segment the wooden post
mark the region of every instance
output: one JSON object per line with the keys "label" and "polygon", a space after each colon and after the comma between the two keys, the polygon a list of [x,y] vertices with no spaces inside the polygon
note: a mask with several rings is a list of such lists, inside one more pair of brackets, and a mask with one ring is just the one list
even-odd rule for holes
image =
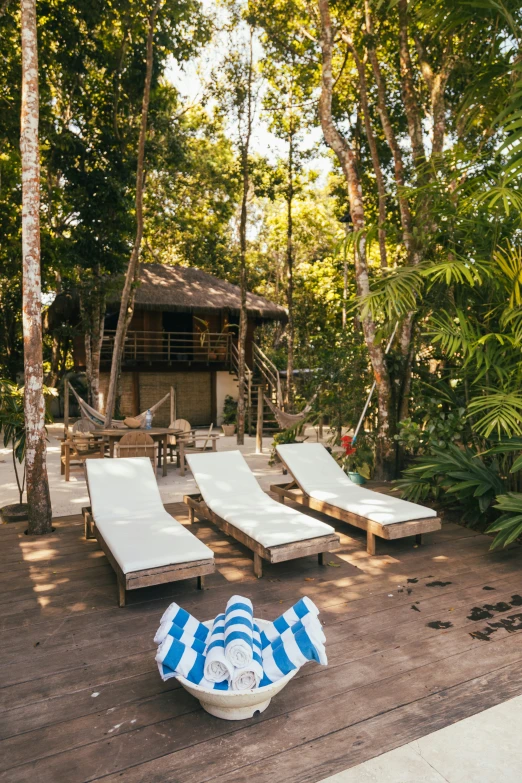
{"label": "wooden post", "polygon": [[322,416],[321,416],[319,420],[318,427],[318,440],[322,440],[323,438],[323,432],[324,420]]}
{"label": "wooden post", "polygon": [[263,451],[262,439],[263,437],[263,388],[261,384],[258,388],[257,415],[256,440],[256,454],[261,454]]}
{"label": "wooden post", "polygon": [[68,433],[69,421],[69,382],[67,377],[64,380],[64,431],[66,435]]}
{"label": "wooden post", "polygon": [[172,385],[170,388],[170,426],[176,419],[176,403],[175,390]]}

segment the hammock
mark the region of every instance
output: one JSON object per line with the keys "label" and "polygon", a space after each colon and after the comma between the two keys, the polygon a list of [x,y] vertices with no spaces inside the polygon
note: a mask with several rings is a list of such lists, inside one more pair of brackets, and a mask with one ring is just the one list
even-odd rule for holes
{"label": "hammock", "polygon": [[[92,422],[99,427],[104,427],[105,417],[82,399],[70,384],[69,387],[73,393],[79,405],[82,417]],[[170,397],[170,391],[158,402],[149,409],[154,416],[155,411]],[[112,419],[112,427],[118,429],[124,428],[127,429],[123,421]],[[139,419],[142,425],[144,424],[147,411],[146,411],[133,418]]]}
{"label": "hammock", "polygon": [[282,429],[290,429],[303,422],[311,411],[314,402],[318,394],[320,389],[318,388],[312,397],[300,413],[296,414],[290,414],[283,411],[274,404],[268,397],[264,396],[264,400],[274,415],[279,424]]}

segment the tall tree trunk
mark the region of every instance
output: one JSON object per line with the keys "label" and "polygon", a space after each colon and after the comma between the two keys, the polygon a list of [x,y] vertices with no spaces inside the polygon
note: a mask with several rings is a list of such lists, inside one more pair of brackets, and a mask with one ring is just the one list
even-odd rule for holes
{"label": "tall tree trunk", "polygon": [[347,44],[354,58],[359,76],[360,96],[364,119],[365,129],[377,185],[378,199],[378,236],[381,264],[382,269],[387,267],[386,234],[385,228],[386,218],[386,196],[384,180],[375,137],[372,126],[370,114],[365,69],[350,35],[344,34],[343,39]]}
{"label": "tall tree trunk", "polygon": [[424,166],[426,159],[418,99],[413,77],[413,67],[411,59],[408,36],[409,36],[408,13],[408,0],[399,0],[398,5],[399,29],[399,54],[401,85],[405,111],[412,150],[413,159],[419,181],[424,181],[426,174]]}
{"label": "tall tree trunk", "polygon": [[96,410],[100,410],[100,366],[101,350],[104,332],[105,306],[105,295],[103,289],[103,282],[97,268],[93,285],[80,294],[80,307],[84,332],[84,336],[86,359],[86,373],[89,392],[89,402]]}
{"label": "tall tree trunk", "polygon": [[287,339],[287,373],[286,398],[287,410],[292,408],[294,394],[294,353],[295,331],[293,304],[294,283],[293,276],[294,257],[293,242],[293,216],[292,212],[294,191],[293,173],[294,161],[294,146],[293,131],[291,128],[289,136],[288,171],[288,183],[286,196],[287,206],[286,264],[286,297],[288,310]]}
{"label": "tall tree trunk", "polygon": [[[354,152],[345,138],[336,127],[332,114],[332,96],[334,84],[332,69],[334,34],[331,20],[328,0],[318,0],[321,20],[322,84],[319,102],[319,115],[326,144],[334,151],[337,156],[346,180],[352,220],[357,237],[355,244],[355,270],[358,296],[367,296],[370,290],[366,257],[365,220],[360,179],[358,174]],[[392,477],[394,470],[395,454],[393,438],[394,430],[394,416],[390,380],[382,347],[376,338],[377,327],[370,315],[366,315],[361,321],[366,344],[378,390],[378,419],[376,453],[376,477],[380,479]]]}
{"label": "tall tree trunk", "polygon": [[37,30],[35,0],[21,0],[22,79],[21,132],[20,142],[22,166],[22,245],[23,267],[23,325],[25,386],[24,407],[26,434],[25,462],[27,478],[27,495],[29,508],[28,527],[30,534],[45,534],[52,530],[52,514],[46,464],[45,425],[45,402],[43,392],[43,370],[40,249],[40,175],[38,130],[39,124],[39,100]]}
{"label": "tall tree trunk", "polygon": [[247,306],[247,271],[246,264],[247,246],[248,194],[250,185],[249,164],[249,151],[253,120],[253,98],[252,91],[253,69],[253,27],[250,31],[246,107],[246,124],[244,137],[240,138],[242,177],[242,195],[240,221],[240,316],[238,342],[238,395],[237,418],[237,445],[244,445],[246,399],[247,391],[246,368],[246,343],[248,319]]}
{"label": "tall tree trunk", "polygon": [[134,290],[136,286],[139,274],[139,262],[141,245],[143,234],[144,161],[153,64],[153,40],[156,17],[164,0],[157,0],[148,19],[148,31],[146,53],[146,74],[142,106],[140,132],[138,146],[138,156],[136,180],[136,235],[126,274],[121,300],[117,327],[114,342],[110,376],[105,415],[105,427],[111,427],[114,412],[123,351],[125,338],[128,326],[132,318],[134,307]]}
{"label": "tall tree trunk", "polygon": [[369,0],[365,0],[365,8],[366,30],[368,34],[367,49],[377,89],[377,109],[385,137],[393,157],[394,167],[394,176],[397,188],[397,195],[405,248],[411,263],[417,263],[420,259],[417,254],[414,246],[412,230],[412,219],[408,200],[404,193],[405,178],[403,156],[395,134],[388,108],[388,99],[385,81],[381,70],[375,47],[375,36]]}
{"label": "tall tree trunk", "polygon": [[100,411],[100,371],[101,351],[104,333],[105,311],[105,297],[102,291],[99,291],[99,295],[97,301],[97,307],[93,315],[93,328],[91,340],[91,369],[90,386],[92,405],[96,410]]}

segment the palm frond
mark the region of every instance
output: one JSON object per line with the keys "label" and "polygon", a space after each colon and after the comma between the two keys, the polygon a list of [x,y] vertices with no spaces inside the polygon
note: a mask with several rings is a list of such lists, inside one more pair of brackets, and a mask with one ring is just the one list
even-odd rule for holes
{"label": "palm frond", "polygon": [[517,392],[499,392],[491,392],[485,396],[477,397],[471,400],[468,406],[468,416],[482,415],[474,421],[474,427],[479,434],[488,437],[495,432],[500,436],[504,435],[508,437],[518,436],[522,434],[522,394]]}

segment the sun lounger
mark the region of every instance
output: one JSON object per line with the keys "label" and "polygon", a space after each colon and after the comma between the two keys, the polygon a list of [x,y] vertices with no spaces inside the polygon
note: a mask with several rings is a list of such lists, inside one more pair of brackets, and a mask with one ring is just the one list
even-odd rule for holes
{"label": "sun lounger", "polygon": [[293,509],[287,508],[283,510],[280,504],[264,493],[239,451],[211,453],[188,454],[187,459],[201,494],[187,495],[184,499],[191,510],[191,514],[210,520],[224,532],[242,543],[254,553],[254,572],[257,577],[262,577],[262,560],[275,563],[315,554],[319,555],[319,562],[323,563],[323,554],[338,548],[339,538],[332,527]]}
{"label": "sun lounger", "polygon": [[282,485],[271,485],[271,491],[277,494],[282,504],[286,498],[367,531],[367,552],[374,556],[376,549],[376,536],[390,540],[416,535],[420,544],[422,534],[440,529],[441,523],[435,511],[427,507],[364,488],[353,483],[322,444],[316,443],[284,444],[277,446],[277,454],[295,481]]}
{"label": "sun lounger", "polygon": [[91,507],[83,508],[86,538],[96,537],[117,575],[119,588],[119,604],[124,607],[126,590],[197,577],[198,587],[202,588],[204,575],[215,571],[214,553],[164,509],[150,460],[148,457],[90,460],[85,464]]}

